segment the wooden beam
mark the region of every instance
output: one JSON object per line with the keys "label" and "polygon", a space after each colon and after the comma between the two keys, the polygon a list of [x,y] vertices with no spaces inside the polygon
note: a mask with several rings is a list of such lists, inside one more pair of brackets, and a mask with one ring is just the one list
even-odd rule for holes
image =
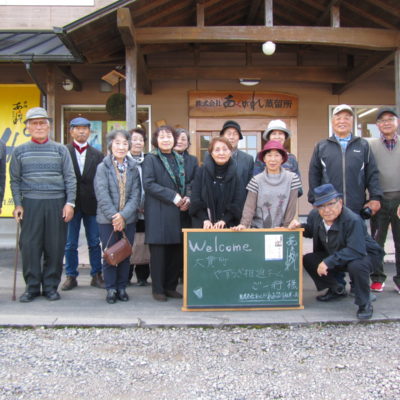
{"label": "wooden beam", "polygon": [[128,130],[136,128],[137,124],[137,47],[126,47],[125,51],[126,53],[125,67],[126,69],[126,122]]}
{"label": "wooden beam", "polygon": [[202,2],[197,2],[196,4],[196,8],[197,26],[200,27],[204,27],[205,25],[205,20],[204,3]]}
{"label": "wooden beam", "polygon": [[219,80],[237,80],[240,78],[252,78],[256,77],[269,81],[287,81],[289,76],[291,81],[333,83],[342,83],[346,82],[346,69],[334,67],[299,67],[295,66],[251,67],[241,66],[243,67],[195,67],[155,67],[149,68],[149,75],[151,80],[194,80],[198,79]]}
{"label": "wooden beam", "polygon": [[[46,107],[49,117],[55,122],[55,108],[56,110],[55,103],[55,68],[54,64],[47,64],[46,69]],[[50,138],[55,140],[55,133],[57,129],[54,125],[50,132]]]}
{"label": "wooden beam", "polygon": [[358,67],[348,73],[347,82],[344,84],[339,84],[341,85],[334,84],[332,90],[332,94],[337,95],[341,94],[354,85],[359,82],[365,79],[386,65],[394,59],[394,53],[390,52],[383,55],[381,54],[371,57],[364,63]]}
{"label": "wooden beam", "polygon": [[400,46],[400,34],[398,30],[377,29],[369,28],[342,28],[320,27],[278,26],[271,27],[259,26],[209,26],[205,27],[160,27],[136,28],[136,41],[141,44],[178,43],[192,42],[196,43],[207,42],[213,43],[224,42],[264,42],[267,38],[277,43],[298,44],[313,44],[318,45],[361,48],[377,50],[392,50]]}
{"label": "wooden beam", "polygon": [[331,0],[330,2],[325,8],[323,12],[320,16],[315,24],[317,26],[319,26],[323,24],[325,20],[331,12],[332,7],[336,7],[335,6],[339,7],[342,0]]}
{"label": "wooden beam", "polygon": [[265,26],[270,27],[274,26],[273,25],[273,0],[265,0]]}
{"label": "wooden beam", "polygon": [[340,7],[336,5],[334,6],[332,6],[330,12],[330,17],[331,21],[330,26],[334,28],[339,28],[340,26]]}
{"label": "wooden beam", "polygon": [[[137,59],[135,62],[135,68],[140,67],[138,72],[141,78],[142,91],[146,94],[152,94],[152,85],[150,81],[147,73],[147,69],[144,57],[141,53],[137,45],[135,38],[136,35],[130,11],[128,8],[121,8],[117,10],[117,25],[121,35],[123,41],[125,46],[125,52],[129,48],[136,49],[134,52],[130,50],[130,53],[134,54]],[[137,74],[137,70],[135,70],[135,74]],[[136,81],[135,83],[135,90],[136,88]]]}

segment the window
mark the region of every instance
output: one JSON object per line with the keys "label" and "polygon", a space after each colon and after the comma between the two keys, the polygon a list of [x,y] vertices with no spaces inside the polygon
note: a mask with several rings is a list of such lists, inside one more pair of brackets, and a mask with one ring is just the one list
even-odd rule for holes
{"label": "window", "polygon": [[[360,136],[366,138],[376,138],[380,136],[379,131],[376,125],[376,120],[377,112],[379,108],[388,105],[362,105],[364,106],[356,105],[351,105],[355,113],[353,132],[354,132],[356,136]],[[332,130],[331,121],[333,109],[337,106],[335,105],[329,105],[329,134],[332,135],[333,134]],[[389,105],[389,107],[395,107],[390,105]]]}
{"label": "window", "polygon": [[[86,118],[91,121],[91,135],[89,139],[89,143],[101,151],[105,153],[106,149],[105,137],[108,132],[114,129],[126,129],[126,121],[116,121],[108,114],[104,105],[64,105],[62,108],[62,130],[61,141],[64,143],[70,143],[69,130],[69,122],[74,118],[81,116]],[[145,152],[148,152],[150,148],[151,136],[151,105],[138,105],[137,110],[137,125],[143,128],[147,135],[147,140],[145,144]]]}

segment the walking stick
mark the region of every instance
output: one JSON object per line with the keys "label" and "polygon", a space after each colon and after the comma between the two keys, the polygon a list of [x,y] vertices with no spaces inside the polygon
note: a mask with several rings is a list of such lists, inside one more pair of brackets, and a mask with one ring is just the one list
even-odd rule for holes
{"label": "walking stick", "polygon": [[17,269],[18,262],[19,246],[19,236],[20,224],[21,223],[17,222],[16,241],[16,247],[14,263],[13,280],[13,287],[12,300],[15,301],[16,299],[16,289]]}

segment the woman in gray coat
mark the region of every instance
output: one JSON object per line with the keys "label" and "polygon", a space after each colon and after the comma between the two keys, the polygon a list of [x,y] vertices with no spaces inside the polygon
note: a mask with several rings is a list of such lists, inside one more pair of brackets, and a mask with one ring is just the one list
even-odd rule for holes
{"label": "woman in gray coat", "polygon": [[[141,196],[141,188],[139,174],[134,161],[127,156],[131,145],[131,138],[129,132],[122,130],[111,131],[107,136],[107,146],[110,153],[97,168],[94,185],[98,205],[96,219],[99,226],[99,231],[103,249],[121,239],[123,229],[131,244],[133,243],[138,209]],[[115,303],[117,299],[121,301],[129,301],[126,291],[126,287],[128,283],[129,269],[129,256],[115,267],[108,264],[103,259],[103,271],[105,286],[107,293],[106,301],[111,304]]]}
{"label": "woman in gray coat", "polygon": [[151,260],[151,273],[153,298],[158,301],[166,301],[167,297],[176,298],[183,297],[176,290],[179,272],[182,266],[183,260],[181,226],[182,228],[182,213],[188,210],[190,200],[186,195],[186,189],[184,160],[182,156],[173,151],[177,138],[175,130],[168,126],[160,126],[152,136],[152,144],[155,149],[145,157],[143,164],[143,186],[146,194],[145,209],[145,242],[149,244]]}

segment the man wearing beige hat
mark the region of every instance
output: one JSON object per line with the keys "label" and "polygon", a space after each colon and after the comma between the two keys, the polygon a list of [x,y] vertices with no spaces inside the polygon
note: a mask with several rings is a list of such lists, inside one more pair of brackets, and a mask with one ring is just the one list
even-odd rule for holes
{"label": "man wearing beige hat", "polygon": [[73,218],[76,192],[76,180],[70,156],[66,147],[49,139],[51,126],[47,111],[40,107],[34,107],[27,111],[25,123],[27,130],[31,136],[31,141],[22,144],[15,149],[12,155],[10,167],[10,183],[15,206],[13,214],[17,222],[21,224],[21,233],[19,245],[21,250],[23,269],[23,274],[26,284],[26,289],[20,298],[20,302],[30,302],[41,294],[51,301],[57,300],[61,297],[57,291],[61,278],[64,250],[66,239],[67,223]]}
{"label": "man wearing beige hat", "polygon": [[[376,213],[380,208],[380,201],[382,197],[382,192],[379,181],[379,173],[374,156],[366,140],[353,134],[354,115],[351,106],[342,103],[333,110],[332,119],[332,128],[333,134],[327,139],[322,140],[315,146],[309,167],[309,185],[308,200],[312,205],[314,201],[314,189],[323,184],[332,183],[335,189],[343,194],[343,203],[354,212],[362,215],[366,218]],[[366,189],[369,195],[369,200],[366,199]]]}

